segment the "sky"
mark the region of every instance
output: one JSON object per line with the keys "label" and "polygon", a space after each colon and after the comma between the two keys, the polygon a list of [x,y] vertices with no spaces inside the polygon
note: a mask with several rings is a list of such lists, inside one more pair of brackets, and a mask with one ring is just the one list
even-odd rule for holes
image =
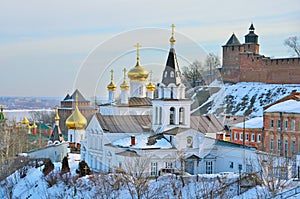
{"label": "sky", "polygon": [[221,1],[214,0],[208,1],[157,1],[153,0],[109,1],[92,0],[88,1],[73,0],[49,1],[18,1],[14,0],[8,1],[0,0],[0,83],[1,87],[0,96],[41,96],[64,97],[67,93],[71,93],[78,87],[86,97],[106,97],[106,86],[109,82],[110,75],[109,71],[113,68],[116,84],[122,81],[122,71],[124,67],[128,70],[135,65],[135,43],[140,42],[143,46],[140,53],[142,65],[148,70],[154,70],[154,80],[159,81],[161,76],[159,72],[164,65],[169,47],[169,38],[171,34],[171,24],[175,24],[176,51],[180,58],[180,67],[185,66],[207,53],[211,52],[221,56],[221,46],[225,44],[234,31],[240,41],[244,43],[244,37],[252,21],[256,29],[255,33],[259,35],[260,53],[272,57],[287,57],[292,55],[292,51],[283,45],[284,40],[291,36],[300,36],[300,0],[248,1],[235,0]]}

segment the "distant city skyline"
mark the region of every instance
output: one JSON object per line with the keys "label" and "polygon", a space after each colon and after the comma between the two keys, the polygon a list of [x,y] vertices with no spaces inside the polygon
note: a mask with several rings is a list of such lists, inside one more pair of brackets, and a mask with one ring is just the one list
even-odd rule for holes
{"label": "distant city skyline", "polygon": [[[22,3],[14,1],[1,1],[0,12],[0,47],[1,91],[0,96],[45,96],[62,97],[74,91],[78,74],[87,57],[91,54],[96,47],[117,36],[136,29],[151,28],[162,29],[170,32],[170,25],[175,23],[175,35],[183,35],[193,41],[205,51],[215,53],[221,57],[221,46],[225,44],[233,32],[234,32],[242,44],[252,21],[259,37],[260,53],[272,57],[291,57],[293,52],[282,44],[287,37],[300,35],[300,1],[292,0],[288,2],[282,0],[268,1],[240,1],[236,0],[222,1],[159,1],[111,1],[107,2],[95,1],[60,1],[43,2],[30,0]],[[132,44],[128,42],[128,52],[131,58],[121,63],[122,59],[116,61],[120,68],[125,67],[130,70],[134,65],[134,42],[146,43],[145,48],[151,42],[146,40],[151,37],[146,35],[140,38],[141,42],[132,40]],[[165,64],[166,52],[158,55],[153,54],[153,61],[148,58],[150,51],[142,53],[141,57],[142,61],[146,66],[151,63],[161,65]],[[105,85],[98,85],[96,90],[82,92],[87,98],[96,94],[98,98],[106,95],[106,81],[110,77],[103,77]],[[163,50],[168,49],[168,32],[161,38],[164,45],[160,46]],[[108,67],[98,63],[100,69],[92,72],[101,75]],[[116,43],[108,48],[107,51],[118,51],[121,44]],[[178,46],[175,50],[180,51],[180,36],[178,36]],[[188,63],[180,62],[181,67]],[[183,56],[190,53],[186,51]],[[90,81],[87,76],[86,82]]]}

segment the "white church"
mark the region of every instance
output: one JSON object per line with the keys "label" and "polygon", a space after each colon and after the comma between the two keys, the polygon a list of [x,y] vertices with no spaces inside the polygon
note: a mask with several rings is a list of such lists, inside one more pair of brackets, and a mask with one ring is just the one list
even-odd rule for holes
{"label": "white church", "polygon": [[[246,147],[215,139],[215,135],[224,131],[223,126],[213,115],[199,116],[191,116],[191,99],[186,98],[185,92],[186,88],[182,81],[175,50],[174,24],[172,27],[172,35],[170,39],[170,48],[160,84],[154,85],[152,81],[152,72],[150,72],[150,81],[147,83],[149,73],[141,66],[140,59],[139,44],[136,45],[137,49],[137,62],[135,66],[127,72],[124,68],[124,82],[120,85],[121,93],[121,100],[115,101],[115,94],[117,87],[113,79],[113,71],[111,71],[111,82],[107,87],[109,94],[109,104],[99,106],[99,112],[93,116],[86,128],[84,137],[81,141],[81,160],[85,160],[93,171],[108,171],[119,168],[124,169],[126,162],[133,161],[137,158],[146,158],[148,162],[148,171],[150,175],[155,176],[159,175],[160,170],[166,168],[174,168],[192,174],[205,173],[209,174],[223,172],[239,172],[239,168],[244,172],[251,169],[250,160],[254,158],[257,152],[254,148]],[[129,79],[129,84],[126,79],[126,72]]]}

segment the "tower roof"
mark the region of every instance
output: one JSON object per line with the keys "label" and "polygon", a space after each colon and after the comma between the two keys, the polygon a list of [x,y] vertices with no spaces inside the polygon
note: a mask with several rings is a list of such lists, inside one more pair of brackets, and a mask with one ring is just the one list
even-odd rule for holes
{"label": "tower roof", "polygon": [[129,85],[126,80],[126,71],[127,71],[125,67],[123,70],[124,74],[124,78],[123,82],[120,86],[121,90],[129,90]]}
{"label": "tower roof", "polygon": [[228,41],[227,40],[226,46],[228,46],[241,45],[240,41],[238,39],[234,33],[233,33]]}
{"label": "tower roof", "polygon": [[173,82],[176,86],[177,85],[181,83],[181,74],[180,72],[176,54],[174,46],[175,42],[174,33],[174,25],[172,25],[172,36],[170,40],[171,45],[168,56],[167,60],[163,74],[162,81],[163,84],[167,86],[168,85]]}
{"label": "tower roof", "polygon": [[87,101],[78,89],[77,88],[71,96],[68,94],[66,95],[63,101],[67,101],[71,100],[75,101],[76,100],[76,96],[78,96],[78,101],[82,102],[86,102]]}
{"label": "tower roof", "polygon": [[245,34],[245,43],[256,43],[257,45],[258,41],[258,34],[257,36],[254,32],[255,29],[253,24],[252,22],[249,28],[249,32],[246,36]]}
{"label": "tower roof", "polygon": [[60,131],[59,122],[58,124],[60,117],[59,119],[58,112],[58,106],[56,106],[56,111],[55,122],[56,120],[54,128],[52,132],[49,140],[51,140],[53,144],[56,141],[62,142],[64,140],[62,136],[61,129]]}

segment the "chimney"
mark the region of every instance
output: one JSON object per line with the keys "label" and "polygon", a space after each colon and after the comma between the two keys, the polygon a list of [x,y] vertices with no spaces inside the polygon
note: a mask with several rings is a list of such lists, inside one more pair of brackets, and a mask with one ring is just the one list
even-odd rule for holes
{"label": "chimney", "polygon": [[133,134],[131,137],[131,146],[135,146],[135,136]]}

